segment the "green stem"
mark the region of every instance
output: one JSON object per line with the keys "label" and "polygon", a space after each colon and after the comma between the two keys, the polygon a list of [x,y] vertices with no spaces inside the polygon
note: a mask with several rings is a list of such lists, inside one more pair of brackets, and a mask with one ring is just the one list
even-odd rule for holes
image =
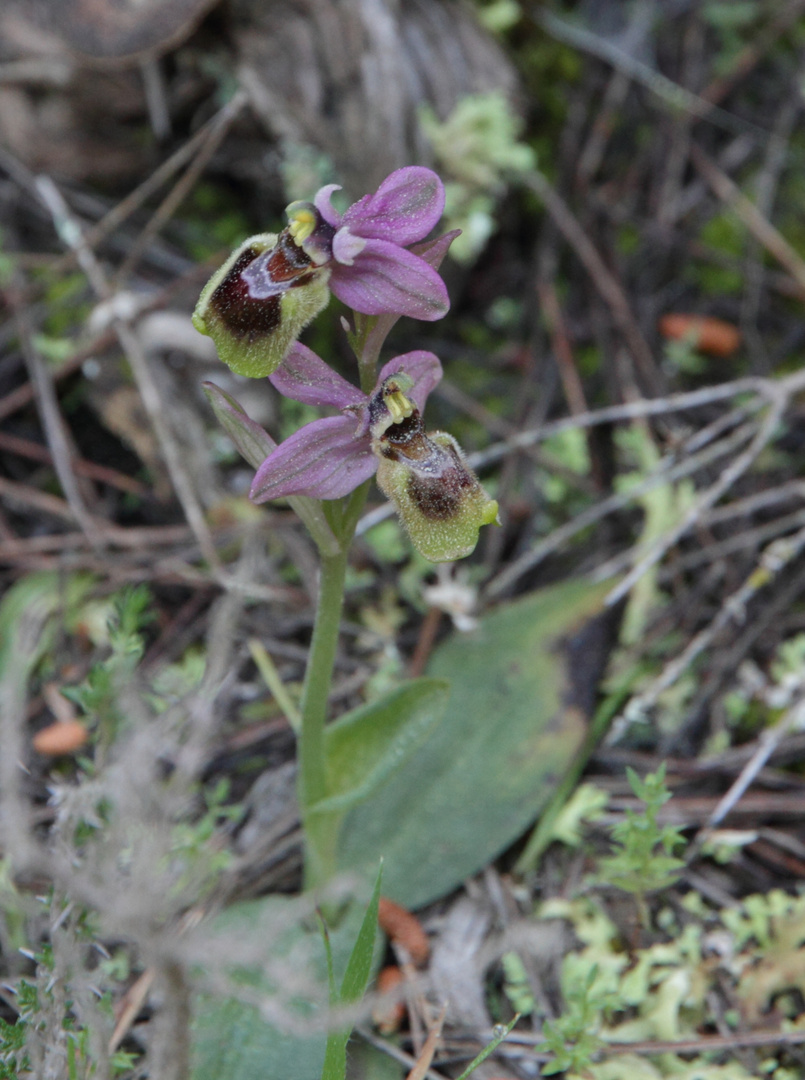
{"label": "green stem", "polygon": [[310,889],[326,882],[334,874],[339,815],[310,813],[317,803],[327,796],[325,729],[328,700],[338,641],[349,549],[356,524],[364,506],[370,485],[368,480],[344,500],[341,508],[340,553],[332,556],[322,555],[316,617],[304,683],[301,713],[301,729],[298,741],[299,774],[298,793],[305,832],[305,886]]}
{"label": "green stem", "polygon": [[302,702],[302,725],[299,748],[300,804],[304,811],[326,795],[324,728],[330,685],[337,646],[348,554],[348,543],[337,555],[322,557],[320,575],[318,601],[314,629],[305,677]]}
{"label": "green stem", "polygon": [[353,344],[358,362],[361,390],[369,395],[374,388],[380,351],[391,326],[388,316],[366,316],[355,313],[355,321],[356,331],[353,337]]}
{"label": "green stem", "polygon": [[[317,607],[312,640],[306,669],[301,708],[301,728],[298,741],[298,794],[305,833],[305,884],[308,890],[324,883],[335,873],[339,815],[316,813],[314,807],[327,796],[325,723],[331,682],[337,648],[349,551],[355,528],[366,501],[370,484],[367,480],[347,498],[325,506],[324,514],[339,543],[339,550],[333,554],[321,549],[321,563]],[[378,320],[363,316],[357,317],[355,341],[361,386],[365,394],[374,388],[377,359],[381,342],[371,335]]]}

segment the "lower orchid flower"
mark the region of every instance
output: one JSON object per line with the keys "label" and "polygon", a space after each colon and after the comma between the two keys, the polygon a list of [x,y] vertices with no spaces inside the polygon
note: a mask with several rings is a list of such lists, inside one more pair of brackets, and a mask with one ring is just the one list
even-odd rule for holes
{"label": "lower orchid flower", "polygon": [[319,499],[335,499],[348,494],[376,473],[379,486],[392,501],[415,546],[431,562],[449,561],[469,555],[476,545],[480,526],[497,521],[497,503],[489,498],[452,437],[442,432],[425,433],[420,415],[428,396],[442,377],[441,363],[433,353],[419,350],[395,357],[382,368],[373,392],[365,394],[337,374],[307,347],[296,343],[278,370],[270,376],[273,385],[286,397],[309,404],[339,408],[340,415],[322,418],[307,424],[270,452],[258,469],[249,496],[257,503],[290,496],[307,496]]}

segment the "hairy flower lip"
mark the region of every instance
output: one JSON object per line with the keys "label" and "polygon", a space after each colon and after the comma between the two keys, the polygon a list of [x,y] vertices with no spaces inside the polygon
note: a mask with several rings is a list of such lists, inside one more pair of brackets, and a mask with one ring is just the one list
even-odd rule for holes
{"label": "hairy flower lip", "polygon": [[212,337],[221,360],[239,374],[254,378],[264,377],[278,366],[292,343],[307,323],[326,306],[330,295],[328,287],[330,269],[312,264],[310,258],[293,241],[286,230],[280,234],[261,234],[249,238],[235,250],[210,279],[202,291],[193,314],[193,323],[197,330]]}

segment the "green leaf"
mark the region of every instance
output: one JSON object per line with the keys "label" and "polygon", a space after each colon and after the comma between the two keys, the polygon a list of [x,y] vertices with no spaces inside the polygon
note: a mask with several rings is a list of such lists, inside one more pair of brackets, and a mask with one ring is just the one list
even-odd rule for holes
{"label": "green leaf", "polygon": [[455,634],[436,651],[428,674],[451,680],[450,696],[444,715],[428,739],[362,803],[347,812],[339,833],[338,869],[371,872],[379,857],[384,857],[384,894],[410,907],[418,907],[451,890],[511,845],[541,812],[582,744],[586,728],[586,713],[574,699],[574,685],[592,679],[588,667],[596,662],[582,650],[573,667],[561,644],[597,612],[610,585],[575,581],[552,587],[495,610],[470,634]]}
{"label": "green leaf", "polygon": [[[192,1080],[267,1080],[274,1077],[298,1080],[320,1080],[326,1051],[327,959],[319,928],[309,916],[309,906],[296,898],[275,895],[233,905],[210,924],[210,955],[221,957],[231,950],[230,940],[242,948],[244,942],[254,941],[255,966],[228,971],[233,990],[231,996],[200,994],[194,1002]],[[343,986],[344,974],[367,917],[365,893],[360,901],[352,901],[329,935],[334,976]],[[253,1000],[257,993],[269,1007],[280,1003],[282,1011],[295,1019],[292,1031],[268,1021]],[[285,989],[282,969],[286,968],[293,991]],[[270,972],[264,971],[264,955],[271,955]],[[237,986],[244,986],[244,1000],[237,996]],[[216,982],[221,980],[221,972],[215,972]],[[301,992],[306,984],[310,992]]]}
{"label": "green leaf", "polygon": [[[251,419],[238,401],[211,382],[202,383],[206,397],[218,421],[232,440],[240,454],[253,468],[258,469],[277,444],[261,426]],[[323,554],[334,555],[340,550],[340,546],[326,519],[320,501],[304,496],[289,496],[287,501],[307,527]]]}
{"label": "green leaf", "polygon": [[420,678],[405,683],[379,698],[346,714],[325,729],[326,778],[329,796],[309,809],[311,813],[328,813],[349,808],[364,800],[421,746],[441,717],[449,694],[449,683],[442,679]]}
{"label": "green leaf", "polygon": [[[382,865],[378,872],[373,893],[348,962],[337,1001],[341,1005],[354,1003],[362,1000],[371,972],[375,941],[377,934],[378,907],[382,874]],[[344,1080],[346,1072],[346,1048],[352,1029],[329,1032],[321,1080]],[[332,970],[328,941],[328,961],[330,974]]]}
{"label": "green leaf", "polygon": [[327,970],[330,1004],[333,1005],[337,1004],[338,998],[335,979],[332,952],[328,929],[323,917],[319,913],[319,920],[325,951]]}
{"label": "green leaf", "polygon": [[353,1003],[361,1000],[366,989],[370,975],[378,922],[378,909],[382,877],[382,864],[378,871],[371,899],[368,906],[345,972],[340,991],[340,1004]]}
{"label": "green leaf", "polygon": [[251,419],[237,400],[212,382],[204,382],[202,387],[206,397],[218,421],[230,437],[241,455],[255,469],[259,468],[267,456],[276,448],[277,444],[261,426]]}

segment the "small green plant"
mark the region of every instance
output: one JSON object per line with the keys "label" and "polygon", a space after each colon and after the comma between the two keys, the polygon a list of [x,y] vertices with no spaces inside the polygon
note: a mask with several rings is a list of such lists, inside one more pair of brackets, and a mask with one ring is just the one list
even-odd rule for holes
{"label": "small green plant", "polygon": [[16,1023],[12,1024],[0,1019],[0,1080],[14,1080],[31,1067],[25,1049],[25,1022],[21,1017]]}
{"label": "small green plant", "polygon": [[[75,1009],[75,988],[64,978],[63,963],[57,959],[56,950],[48,943],[29,956],[36,964],[35,978],[20,978],[13,988],[18,1017],[14,1024],[0,1019],[0,1080],[15,1080],[28,1075],[56,1075],[55,1069],[70,1080],[83,1080],[97,1074],[100,1063],[92,1045],[98,1041],[92,1037],[90,1028],[78,1019],[82,1009]],[[106,1075],[114,1078],[130,1071],[135,1057],[127,1051],[118,1051],[108,1057]],[[80,914],[74,914],[66,920],[70,924],[56,932],[69,935],[72,946],[89,937],[86,922]],[[110,993],[106,990],[95,1007],[111,1016],[112,1004]]]}
{"label": "small green plant", "polygon": [[223,873],[232,863],[234,856],[229,848],[221,843],[222,826],[235,824],[241,819],[244,809],[241,804],[227,804],[230,788],[230,779],[223,777],[210,789],[202,791],[206,807],[205,812],[196,820],[181,820],[171,829],[171,849],[167,861],[174,880],[170,890],[172,895],[188,894],[203,899],[211,893]]}
{"label": "small green plant", "polygon": [[678,826],[658,824],[658,814],[661,808],[672,796],[665,784],[665,764],[642,780],[633,769],[627,767],[627,774],[632,791],[646,805],[642,812],[627,811],[625,818],[612,827],[613,854],[599,860],[598,873],[602,881],[631,893],[637,897],[644,925],[648,925],[648,914],[644,899],[646,893],[668,887],[676,881],[685,862],[672,853],[685,841]]}
{"label": "small green plant", "polygon": [[531,147],[520,141],[522,124],[503,94],[495,91],[465,96],[445,121],[440,121],[430,106],[422,105],[419,115],[422,130],[432,146],[436,157],[449,179],[446,185],[446,217],[450,228],[460,228],[462,233],[452,245],[452,255],[460,261],[471,262],[478,256],[494,230],[494,214],[497,201],[505,190],[508,180],[534,169],[536,158]]}
{"label": "small green plant", "polygon": [[152,597],[149,589],[144,585],[123,589],[111,598],[111,607],[107,606],[106,625],[98,630],[111,652],[93,665],[81,686],[62,688],[62,694],[82,709],[84,713],[98,723],[99,753],[101,760],[117,736],[124,722],[120,701],[121,691],[131,684],[145,648],[144,629],[153,618]]}
{"label": "small green plant", "polygon": [[[330,1004],[333,1009],[356,1004],[362,1000],[371,974],[374,947],[377,934],[378,912],[382,874],[382,865],[376,879],[374,889],[348,962],[340,987],[336,983],[328,929],[322,917],[321,925],[327,961]],[[331,1030],[328,1036],[322,1073],[322,1080],[344,1080],[347,1064],[347,1045],[351,1032],[351,1027]]]}
{"label": "small green plant", "polygon": [[566,989],[565,997],[566,1009],[555,1021],[546,1021],[543,1027],[544,1041],[537,1049],[539,1053],[551,1052],[554,1058],[542,1069],[542,1075],[547,1076],[567,1071],[575,1074],[587,1070],[591,1064],[594,1056],[603,1044],[598,1032],[602,1024],[604,1014],[612,1002],[612,994],[595,989],[595,984],[598,978],[598,968],[593,966],[584,981]]}

